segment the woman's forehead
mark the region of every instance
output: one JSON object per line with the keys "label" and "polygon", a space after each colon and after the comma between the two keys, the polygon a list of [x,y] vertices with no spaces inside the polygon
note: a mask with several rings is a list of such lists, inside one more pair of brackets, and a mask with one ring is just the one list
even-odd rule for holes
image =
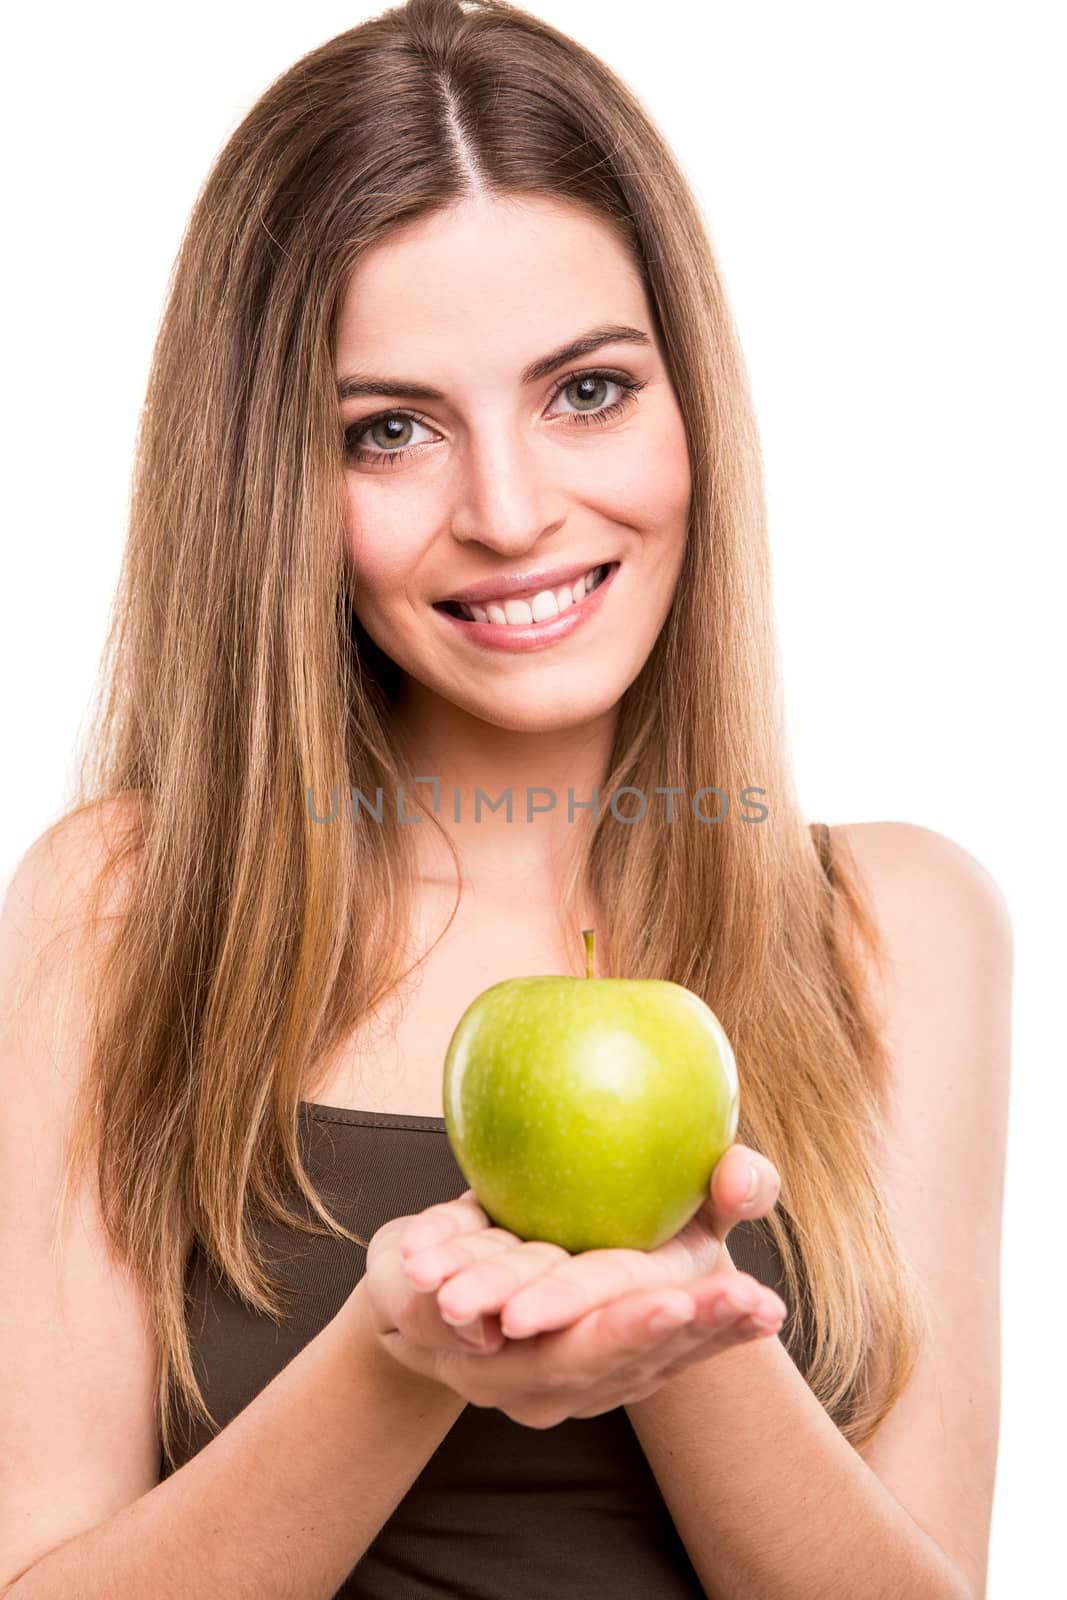
{"label": "woman's forehead", "polygon": [[432,215],[374,246],[354,268],[346,288],[338,323],[337,372],[339,378],[353,365],[384,373],[409,367],[414,355],[423,378],[438,357],[445,366],[458,357],[468,371],[472,355],[514,376],[529,363],[584,329],[611,321],[642,326],[648,321],[644,289],[633,262],[608,224],[570,207],[532,200],[520,206],[487,202]]}

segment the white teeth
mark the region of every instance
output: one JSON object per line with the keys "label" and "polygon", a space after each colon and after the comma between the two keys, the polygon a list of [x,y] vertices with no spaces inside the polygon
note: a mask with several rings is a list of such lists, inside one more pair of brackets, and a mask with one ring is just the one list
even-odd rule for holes
{"label": "white teeth", "polygon": [[550,619],[582,600],[603,577],[607,569],[602,566],[592,570],[569,585],[563,585],[556,590],[541,591],[530,600],[507,599],[503,602],[492,601],[483,606],[472,603],[461,607],[471,621],[525,625]]}

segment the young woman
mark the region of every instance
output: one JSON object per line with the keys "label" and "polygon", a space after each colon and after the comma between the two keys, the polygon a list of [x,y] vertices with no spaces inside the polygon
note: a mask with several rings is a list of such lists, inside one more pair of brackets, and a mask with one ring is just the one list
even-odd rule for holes
{"label": "young woman", "polygon": [[[413,0],[316,48],[269,88],[220,153],[179,253],[152,368],[104,699],[75,807],[20,862],[3,910],[2,1383],[0,1578],[18,1598],[127,1595],[583,1597],[603,1585],[640,1597],[855,1595],[957,1600],[983,1595],[998,1429],[998,1252],[1005,1131],[1011,938],[1004,898],[979,863],[944,835],[904,823],[810,826],[799,814],[782,711],[757,439],[742,359],[699,212],[670,152],[624,84],[574,41],[498,0]],[[600,976],[672,978],[712,1005],[738,1055],[742,1120],[696,1218],[660,1249],[567,1252],[493,1226],[455,1165],[442,1118],[443,1053],[466,1004],[504,977],[584,971],[581,929],[593,927]]]}

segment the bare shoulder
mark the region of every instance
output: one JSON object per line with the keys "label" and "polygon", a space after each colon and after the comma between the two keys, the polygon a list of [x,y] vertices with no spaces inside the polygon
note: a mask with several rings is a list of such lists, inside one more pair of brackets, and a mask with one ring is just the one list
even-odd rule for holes
{"label": "bare shoulder", "polygon": [[[839,825],[831,829],[832,859],[842,861],[856,880],[874,921],[880,945],[880,958],[865,961],[871,997],[881,1014],[899,1073],[928,1071],[927,1051],[916,1049],[916,1043],[942,1029],[966,1026],[979,994],[987,1004],[998,994],[1007,1005],[1013,959],[1013,931],[1010,909],[1003,889],[984,864],[961,844],[936,830],[908,822],[881,821]],[[843,941],[854,937],[846,906],[836,907],[836,932]]]}
{"label": "bare shoulder", "polygon": [[960,844],[937,830],[905,821],[872,821],[837,825],[830,828],[833,856],[846,851],[852,858],[870,890],[888,906],[905,903],[918,887],[934,897],[939,906],[978,910],[1010,929],[1010,912],[1001,887],[982,862]]}
{"label": "bare shoulder", "polygon": [[[68,1008],[85,1000],[84,984],[94,961],[106,947],[108,930],[116,927],[128,895],[143,813],[140,802],[131,795],[98,802],[67,815],[43,831],[22,854],[5,888],[0,916],[0,966],[6,1027],[17,1030],[25,1011],[37,1029],[50,1016],[57,1030],[67,1018]],[[114,863],[115,871],[104,874],[107,864]]]}
{"label": "bare shoulder", "polygon": [[[139,841],[143,831],[144,803],[139,796],[129,793],[92,803],[64,816],[38,835],[21,857],[7,887],[4,903],[11,903],[17,915],[21,910],[50,921],[62,911],[75,916],[87,910],[104,864],[115,856],[129,856]],[[116,909],[113,898],[104,901],[105,908]]]}
{"label": "bare shoulder", "polygon": [[[121,922],[133,876],[131,869],[141,828],[139,802],[126,796],[95,803],[65,816],[38,835],[19,860],[5,888],[0,913],[0,1089],[5,1090],[7,1136],[18,1121],[53,1132],[69,1124],[90,1047],[92,988],[98,966]],[[117,864],[114,872],[103,872],[109,862]]]}
{"label": "bare shoulder", "polygon": [[[934,829],[901,820],[839,824],[830,829],[832,860],[843,862],[856,879],[877,926],[888,965],[888,980],[872,969],[872,980],[885,1000],[887,981],[946,956],[944,941],[949,939],[955,951],[966,945],[973,961],[1010,959],[1013,937],[1011,913],[1004,891],[987,867],[960,843]],[[845,906],[838,906],[838,934],[850,937]]]}

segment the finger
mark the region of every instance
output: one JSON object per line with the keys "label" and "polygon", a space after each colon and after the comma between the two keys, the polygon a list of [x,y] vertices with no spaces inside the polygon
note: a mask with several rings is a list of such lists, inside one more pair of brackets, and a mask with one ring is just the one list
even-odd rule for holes
{"label": "finger", "polygon": [[416,1215],[400,1235],[399,1244],[402,1256],[407,1257],[416,1251],[444,1241],[458,1234],[469,1234],[491,1226],[491,1220],[477,1201],[472,1190],[468,1189],[455,1200],[436,1204]]}
{"label": "finger", "polygon": [[[778,1333],[786,1308],[775,1294],[747,1275],[737,1274],[729,1280],[713,1274],[686,1287],[685,1291],[641,1293],[628,1296],[599,1312],[604,1330],[610,1330],[609,1311],[618,1314],[621,1336],[635,1342],[669,1340],[678,1343],[680,1359],[706,1348],[710,1338],[723,1347]],[[678,1314],[661,1323],[660,1312],[672,1312],[677,1302]],[[595,1317],[589,1317],[582,1325],[595,1323]],[[683,1303],[689,1314],[682,1314]]]}
{"label": "finger", "polygon": [[711,1179],[710,1196],[714,1208],[724,1217],[734,1216],[752,1218],[761,1217],[774,1206],[780,1193],[781,1181],[776,1167],[765,1157],[746,1146],[735,1143],[715,1166]]}
{"label": "finger", "polygon": [[568,1252],[562,1247],[547,1241],[518,1241],[512,1248],[486,1253],[481,1258],[463,1265],[441,1288],[438,1301],[443,1319],[458,1326],[468,1323],[480,1315],[498,1312],[518,1290],[541,1277],[553,1266],[570,1259]]}
{"label": "finger", "polygon": [[404,1274],[418,1291],[435,1292],[456,1274],[486,1258],[515,1248],[518,1242],[513,1235],[504,1230],[490,1228],[474,1233],[453,1236],[441,1244],[429,1246],[408,1257],[404,1264]]}
{"label": "finger", "polygon": [[[659,1290],[632,1294],[595,1310],[574,1324],[557,1331],[550,1331],[532,1343],[505,1340],[501,1349],[493,1355],[494,1371],[505,1382],[511,1374],[526,1387],[571,1388],[599,1383],[613,1367],[668,1338],[694,1316],[694,1303],[684,1292]],[[663,1330],[652,1328],[652,1319],[663,1310],[676,1312],[672,1328]]]}
{"label": "finger", "polygon": [[[485,1327],[473,1330],[471,1338],[445,1326],[433,1292],[420,1293],[409,1275],[406,1264],[395,1245],[379,1251],[370,1271],[375,1271],[376,1291],[375,1298],[381,1310],[383,1327],[402,1327],[421,1345],[439,1350],[460,1345],[489,1351],[505,1342],[495,1318],[485,1319]],[[485,1230],[476,1234],[453,1238],[448,1247],[454,1251],[461,1248],[476,1249],[511,1248],[515,1241],[513,1236],[504,1234],[502,1239],[493,1240]],[[372,1254],[368,1250],[368,1264]]]}
{"label": "finger", "polygon": [[[637,1293],[599,1308],[573,1325],[546,1334],[532,1343],[506,1340],[492,1356],[494,1377],[504,1386],[511,1380],[523,1387],[552,1388],[555,1384],[565,1388],[600,1382],[613,1365],[667,1339],[694,1314],[694,1302],[682,1291]],[[656,1331],[651,1328],[652,1317],[665,1306],[682,1314],[672,1330]]]}
{"label": "finger", "polygon": [[687,1285],[686,1290],[694,1302],[696,1309],[693,1328],[746,1328],[750,1321],[771,1324],[777,1332],[787,1313],[787,1308],[778,1295],[751,1275],[739,1271],[727,1275],[714,1272]]}
{"label": "finger", "polygon": [[583,1251],[548,1269],[509,1298],[501,1310],[501,1327],[508,1338],[521,1338],[571,1324],[589,1312],[638,1289],[670,1288],[678,1283],[678,1261],[637,1250],[608,1248]]}
{"label": "finger", "polygon": [[565,1367],[575,1369],[575,1381],[580,1381],[581,1372],[599,1376],[612,1356],[619,1359],[660,1343],[692,1324],[695,1316],[695,1303],[687,1292],[675,1289],[637,1292],[597,1308],[571,1327],[555,1334],[548,1334],[536,1347],[550,1373]]}

